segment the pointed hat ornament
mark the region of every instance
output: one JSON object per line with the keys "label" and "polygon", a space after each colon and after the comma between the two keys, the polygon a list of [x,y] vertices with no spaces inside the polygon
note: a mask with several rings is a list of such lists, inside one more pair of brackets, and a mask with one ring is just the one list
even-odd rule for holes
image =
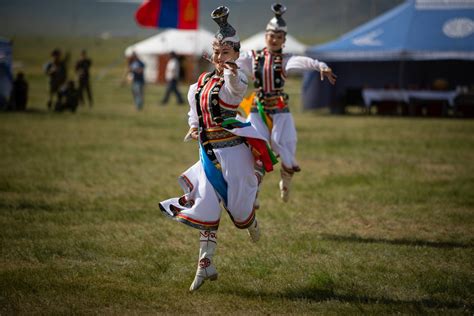
{"label": "pointed hat ornament", "polygon": [[271,6],[272,11],[273,11],[275,16],[270,20],[266,27],[266,31],[281,32],[287,33],[287,26],[285,21],[283,20],[282,15],[286,12],[286,8],[283,4],[276,3]]}
{"label": "pointed hat ornament", "polygon": [[238,44],[240,48],[240,40],[235,29],[230,25],[227,21],[229,14],[229,9],[224,6],[220,6],[211,13],[212,19],[219,25],[219,29],[215,35],[215,37],[218,41],[222,43],[227,42],[231,42],[235,45]]}

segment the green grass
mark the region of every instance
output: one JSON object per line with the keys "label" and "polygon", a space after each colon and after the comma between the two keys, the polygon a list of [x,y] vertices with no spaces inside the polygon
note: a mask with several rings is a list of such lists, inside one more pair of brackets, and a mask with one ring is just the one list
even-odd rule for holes
{"label": "green grass", "polygon": [[[151,314],[160,313],[245,314],[472,314],[474,310],[474,193],[474,122],[467,120],[410,119],[357,116],[330,116],[317,112],[301,112],[298,107],[299,79],[292,79],[288,84],[299,137],[298,157],[303,171],[295,176],[291,202],[281,203],[277,191],[278,171],[266,176],[260,196],[261,208],[258,213],[263,236],[258,244],[252,244],[244,231],[235,228],[223,211],[215,260],[220,276],[219,281],[206,283],[196,294],[186,292],[194,276],[198,251],[198,231],[164,218],[156,207],[158,201],[181,193],[175,178],[198,158],[196,144],[182,143],[187,127],[187,108],[172,104],[166,107],[157,106],[164,87],[147,86],[145,111],[138,113],[134,110],[129,87],[119,85],[123,64],[114,61],[128,43],[119,40],[97,47],[91,39],[89,49],[95,62],[94,74],[107,70],[106,76],[94,80],[96,104],[92,110],[82,106],[76,114],[47,112],[45,104],[47,81],[38,66],[53,44],[45,39],[33,57],[27,40],[19,41],[15,59],[22,61],[31,87],[30,111],[23,113],[0,113],[0,314]],[[85,46],[71,40],[79,49]]]}

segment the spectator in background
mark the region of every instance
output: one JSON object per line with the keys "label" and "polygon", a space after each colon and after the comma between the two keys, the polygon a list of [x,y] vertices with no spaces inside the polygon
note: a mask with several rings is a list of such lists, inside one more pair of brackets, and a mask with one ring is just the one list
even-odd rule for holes
{"label": "spectator in background", "polygon": [[79,100],[80,104],[85,104],[84,95],[84,90],[87,94],[89,107],[92,107],[93,101],[91,89],[90,84],[90,74],[89,70],[92,64],[91,59],[87,57],[87,53],[86,50],[82,50],[81,53],[80,58],[77,62],[75,66],[75,70],[78,80],[78,86]]}
{"label": "spectator in background", "polygon": [[129,62],[129,72],[132,77],[132,92],[134,100],[135,105],[138,111],[143,110],[144,100],[144,84],[145,86],[144,73],[145,65],[138,57],[134,51]]}
{"label": "spectator in background", "polygon": [[167,89],[165,93],[164,97],[162,101],[162,105],[166,105],[168,103],[171,93],[175,93],[179,106],[184,104],[183,98],[178,88],[178,84],[180,69],[180,63],[178,57],[175,52],[170,52],[170,58],[167,64],[165,74],[165,78],[167,82]]}
{"label": "spectator in background", "polygon": [[69,110],[72,112],[76,112],[77,107],[79,103],[79,95],[78,91],[75,87],[74,80],[69,80],[65,86],[64,84],[58,92],[58,98],[57,102],[55,106],[55,111],[60,112],[67,110]]}
{"label": "spectator in background", "polygon": [[28,84],[24,77],[24,74],[21,72],[19,72],[14,80],[12,89],[10,97],[9,107],[11,110],[22,111],[26,110],[27,103],[28,99]]}
{"label": "spectator in background", "polygon": [[61,52],[59,49],[54,49],[51,54],[52,60],[46,64],[45,68],[45,72],[49,77],[49,98],[47,103],[48,109],[51,109],[53,104],[55,104],[54,100],[57,96],[58,92],[62,85],[66,82],[67,76],[67,69],[66,65],[67,61],[67,55],[63,60]]}

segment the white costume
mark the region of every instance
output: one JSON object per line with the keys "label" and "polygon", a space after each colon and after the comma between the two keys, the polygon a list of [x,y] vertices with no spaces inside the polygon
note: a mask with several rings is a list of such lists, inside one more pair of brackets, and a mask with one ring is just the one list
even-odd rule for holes
{"label": "white costume", "polygon": [[[265,140],[252,126],[248,126],[230,129],[221,127],[214,119],[211,107],[213,101],[212,93],[218,89],[218,98],[222,116],[236,117],[236,111],[247,89],[247,78],[241,71],[235,77],[230,70],[225,69],[223,78],[216,75],[209,76],[208,81],[204,84],[205,74],[202,75],[197,83],[190,86],[188,97],[190,108],[188,121],[190,128],[198,129],[199,123],[195,98],[198,88],[202,85],[202,91],[199,95],[203,121],[208,138],[221,169],[222,175],[227,185],[227,197],[217,191],[207,176],[204,168],[202,158],[180,176],[179,182],[185,193],[182,197],[170,199],[160,203],[165,212],[176,220],[196,228],[207,230],[217,230],[221,215],[221,200],[237,228],[248,228],[253,222],[255,215],[253,205],[258,187],[257,178],[254,171],[254,158],[250,149],[244,142],[243,137],[250,137]],[[218,84],[224,79],[220,90]],[[201,156],[206,154],[201,149]]]}
{"label": "white costume", "polygon": [[[159,203],[160,209],[166,216],[200,230],[200,244],[198,265],[195,277],[190,287],[190,291],[196,291],[207,280],[216,280],[218,275],[213,260],[217,243],[217,231],[221,215],[221,203],[227,211],[237,228],[247,228],[252,241],[256,242],[259,238],[259,231],[254,206],[258,188],[258,182],[254,169],[255,163],[261,163],[268,170],[272,170],[272,162],[269,158],[265,138],[249,123],[237,120],[237,109],[245,94],[248,83],[245,74],[239,71],[234,75],[231,70],[218,64],[219,69],[224,68],[223,75],[219,76],[216,72],[202,74],[197,83],[190,86],[188,97],[190,107],[188,123],[191,129],[186,138],[194,133],[198,133],[200,160],[181,175],[178,181],[186,194],[178,198],[169,199]],[[234,50],[233,57],[240,48],[240,41],[234,28],[226,21],[230,10],[222,5],[212,12],[211,17],[220,26],[213,45],[214,53],[221,54],[230,47]],[[212,61],[216,63],[220,61],[218,55]]]}
{"label": "white costume", "polygon": [[[288,107],[288,96],[283,90],[287,73],[292,70],[316,70],[320,71],[328,69],[326,64],[307,57],[285,54],[280,51],[275,52],[265,48],[261,50],[242,53],[237,61],[238,66],[253,80],[255,88],[255,95],[248,119],[266,139],[270,144],[272,149],[281,157],[281,180],[279,184],[283,201],[288,202],[291,179],[294,173],[301,170],[295,158],[297,139],[295,124]],[[286,9],[284,5],[276,3],[271,8],[275,15],[266,26],[267,35],[270,39],[278,33],[287,34],[286,22],[281,18]],[[265,172],[256,169],[262,176]]]}
{"label": "white costume", "polygon": [[[163,201],[159,205],[162,212],[173,219],[193,227],[200,229],[200,248],[198,266],[194,281],[190,287],[190,291],[196,291],[207,280],[216,280],[218,275],[212,260],[217,244],[217,231],[221,215],[221,203],[237,228],[247,228],[252,241],[256,242],[260,238],[254,207],[258,186],[257,176],[254,171],[254,157],[250,148],[245,142],[245,138],[266,142],[252,125],[236,120],[237,109],[246,91],[247,79],[241,71],[234,75],[226,68],[222,77],[209,73],[202,74],[196,84],[190,86],[188,97],[190,107],[188,122],[191,130],[199,130],[200,160],[180,176],[179,182],[185,194],[178,198],[174,198]],[[230,125],[224,124],[232,120]]]}
{"label": "white costume", "polygon": [[[255,108],[251,112],[248,119],[252,124],[266,139],[271,145],[273,150],[279,155],[283,165],[288,168],[292,168],[298,165],[295,157],[297,138],[294,121],[287,104],[283,107],[280,107],[274,102],[263,107],[266,113],[273,120],[273,129],[270,131]],[[288,72],[292,70],[319,70],[327,68],[326,64],[310,58],[302,56],[293,56],[290,54],[279,54],[270,52],[265,49],[261,52],[264,58],[262,73],[262,81],[263,93],[269,97],[283,96],[285,104],[288,98],[283,93],[284,80]],[[255,79],[254,74],[258,66],[255,61],[256,55],[259,53],[255,51],[249,51],[241,54],[237,62],[242,71],[251,78]],[[275,60],[277,56],[281,56],[281,78],[275,78]],[[274,81],[281,80],[278,82]]]}

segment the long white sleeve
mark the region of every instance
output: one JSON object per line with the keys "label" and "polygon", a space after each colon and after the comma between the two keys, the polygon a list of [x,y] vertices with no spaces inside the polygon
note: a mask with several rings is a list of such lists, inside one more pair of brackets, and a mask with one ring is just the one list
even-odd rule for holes
{"label": "long white sleeve", "polygon": [[196,83],[192,85],[191,85],[188,91],[188,100],[190,107],[188,114],[188,123],[191,129],[192,128],[198,128],[199,124],[198,117],[196,109],[196,104],[195,95],[197,88],[197,83]]}
{"label": "long white sleeve", "polygon": [[253,77],[253,55],[252,51],[245,51],[247,52],[242,52],[236,62],[242,72],[249,78]]}
{"label": "long white sleeve", "polygon": [[224,69],[224,80],[225,82],[223,88],[231,95],[236,97],[241,98],[245,95],[248,85],[248,81],[246,76],[242,71],[238,70],[236,76],[228,69]]}
{"label": "long white sleeve", "polygon": [[290,56],[287,60],[286,65],[284,65],[285,71],[288,72],[292,70],[315,70],[320,71],[325,69],[329,67],[323,62],[318,61],[318,60],[303,56]]}

